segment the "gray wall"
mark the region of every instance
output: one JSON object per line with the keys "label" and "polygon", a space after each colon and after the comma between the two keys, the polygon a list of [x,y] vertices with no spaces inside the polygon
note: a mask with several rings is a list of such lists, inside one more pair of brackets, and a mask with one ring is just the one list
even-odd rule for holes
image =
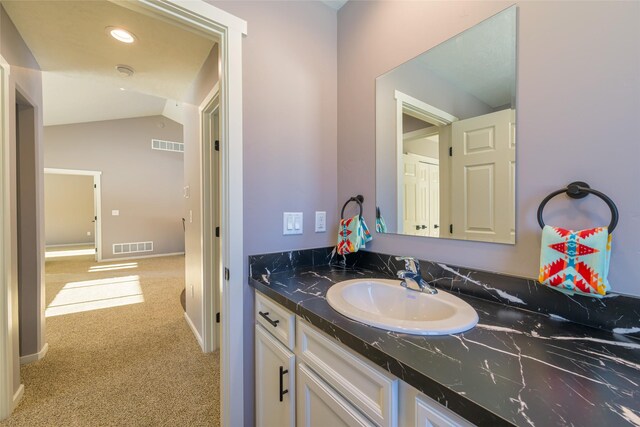
{"label": "gray wall", "polygon": [[[45,305],[43,279],[44,263],[44,218],[35,214],[43,207],[43,180],[42,167],[43,161],[41,145],[42,107],[42,83],[40,67],[1,5],[0,6],[0,54],[10,65],[8,102],[9,106],[9,115],[10,167],[11,171],[10,194],[11,253],[20,256],[20,264],[17,256],[12,256],[10,267],[11,275],[12,315],[11,324],[13,328],[11,332],[14,354],[14,391],[18,391],[20,384],[20,348],[25,356],[42,351],[45,344],[45,332],[44,311]],[[34,142],[23,153],[29,165],[22,165],[30,175],[21,181],[22,189],[27,192],[30,208],[35,210],[21,218],[21,224],[17,224],[19,213],[17,193],[18,185],[16,140],[17,136],[16,119],[16,90],[34,107],[35,133],[30,138]],[[18,271],[26,272],[29,280],[18,283]],[[18,229],[20,225],[22,242],[18,243]],[[18,301],[18,287],[21,297]],[[30,320],[23,324],[24,319]],[[19,331],[15,325],[20,325]]]}
{"label": "gray wall", "polygon": [[[184,234],[182,225],[183,209],[183,154],[151,149],[151,138],[183,142],[182,125],[161,116],[146,117],[44,127],[45,167],[52,168],[101,171],[102,257],[106,259],[184,252]],[[141,242],[154,241],[154,252],[114,255],[112,247],[113,243]],[[120,210],[120,216],[112,216],[112,210]]]}
{"label": "gray wall", "polygon": [[[583,180],[612,197],[620,209],[620,222],[614,234],[610,280],[614,291],[640,296],[640,200],[634,187],[640,180],[639,158],[640,110],[640,2],[520,2],[519,7],[517,134],[517,241],[516,246],[375,234],[371,250],[389,253],[413,255],[432,260],[529,277],[537,277],[541,234],[535,218],[538,204],[549,193],[574,180]],[[349,1],[338,13],[338,201],[358,192],[365,196],[365,217],[371,221],[375,218],[375,77],[513,4],[507,2],[365,2]],[[579,202],[554,199],[545,212],[546,223],[577,228],[609,224],[609,214],[605,205],[597,199],[590,197]]]}
{"label": "gray wall", "polygon": [[88,244],[94,244],[94,176],[77,175],[45,174],[44,183],[45,207],[44,211],[45,217],[45,239],[46,245],[62,245],[83,243]]}

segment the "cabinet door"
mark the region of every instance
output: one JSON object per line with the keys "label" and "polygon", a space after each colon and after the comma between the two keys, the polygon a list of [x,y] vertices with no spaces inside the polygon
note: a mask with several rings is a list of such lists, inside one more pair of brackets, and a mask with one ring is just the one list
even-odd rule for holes
{"label": "cabinet door", "polygon": [[442,405],[425,397],[417,397],[415,410],[416,418],[415,427],[472,427],[472,425],[458,416]]}
{"label": "cabinet door", "polygon": [[375,426],[333,389],[304,364],[298,364],[297,409],[298,427],[324,427],[371,426]]}
{"label": "cabinet door", "polygon": [[256,365],[256,426],[261,427],[278,427],[295,426],[295,356],[260,325],[256,325],[255,361]]}

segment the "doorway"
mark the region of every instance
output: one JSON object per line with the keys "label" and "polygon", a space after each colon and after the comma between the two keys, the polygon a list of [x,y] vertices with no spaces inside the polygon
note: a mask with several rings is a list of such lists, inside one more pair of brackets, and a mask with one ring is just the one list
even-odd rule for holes
{"label": "doorway", "polygon": [[102,261],[101,204],[101,171],[96,171],[44,168],[45,202],[44,212],[45,218],[45,242],[46,246],[45,259],[63,256],[86,255],[93,254],[97,262]]}
{"label": "doorway", "polygon": [[[139,10],[148,15],[175,22],[194,31],[204,33],[220,41],[221,58],[220,103],[219,111],[220,125],[219,137],[220,145],[220,250],[222,267],[229,272],[222,281],[221,314],[222,327],[221,348],[222,382],[222,425],[244,425],[244,406],[231,403],[243,399],[245,380],[242,374],[251,361],[243,357],[243,329],[245,314],[245,263],[243,251],[242,172],[242,57],[241,52],[242,38],[246,33],[246,22],[204,2],[179,2],[180,6],[170,1],[156,2],[142,1],[124,3],[127,8]],[[0,332],[0,387],[0,419],[9,415],[13,406],[16,365],[13,355],[17,352],[13,337],[18,334],[10,315],[15,312],[12,301],[14,297],[11,285],[11,266],[15,261],[15,255],[5,249],[0,270],[4,285],[0,297],[0,313],[7,313],[2,318]],[[11,87],[8,63],[2,59],[2,120],[0,124],[2,139],[2,168],[0,175],[2,182],[2,218],[10,218],[12,208],[10,183],[11,165],[7,158],[9,144],[10,112],[6,90]],[[6,219],[2,225],[3,248],[9,249],[12,236],[17,232]],[[207,184],[203,183],[204,191],[209,192]],[[203,235],[205,240],[212,236]]]}

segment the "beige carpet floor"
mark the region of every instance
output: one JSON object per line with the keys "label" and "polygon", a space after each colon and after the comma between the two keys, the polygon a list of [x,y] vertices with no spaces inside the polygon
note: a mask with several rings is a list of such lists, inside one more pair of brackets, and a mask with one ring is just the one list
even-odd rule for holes
{"label": "beige carpet floor", "polygon": [[219,426],[219,354],[203,354],[185,320],[179,298],[184,286],[184,257],[179,256],[100,263],[94,262],[90,256],[49,259],[46,263],[46,306],[57,305],[57,310],[79,310],[95,303],[105,305],[139,301],[143,298],[144,302],[48,317],[46,334],[49,350],[45,358],[20,368],[25,391],[23,399],[10,418],[0,423],[2,427],[17,426]]}

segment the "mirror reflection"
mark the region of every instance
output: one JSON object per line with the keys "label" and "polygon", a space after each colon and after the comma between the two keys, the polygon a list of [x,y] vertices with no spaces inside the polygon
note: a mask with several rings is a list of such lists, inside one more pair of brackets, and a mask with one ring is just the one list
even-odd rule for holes
{"label": "mirror reflection", "polygon": [[506,243],[515,243],[515,164],[516,10],[513,6],[392,70],[376,79],[376,189],[378,224],[385,224],[377,231],[409,235]]}

